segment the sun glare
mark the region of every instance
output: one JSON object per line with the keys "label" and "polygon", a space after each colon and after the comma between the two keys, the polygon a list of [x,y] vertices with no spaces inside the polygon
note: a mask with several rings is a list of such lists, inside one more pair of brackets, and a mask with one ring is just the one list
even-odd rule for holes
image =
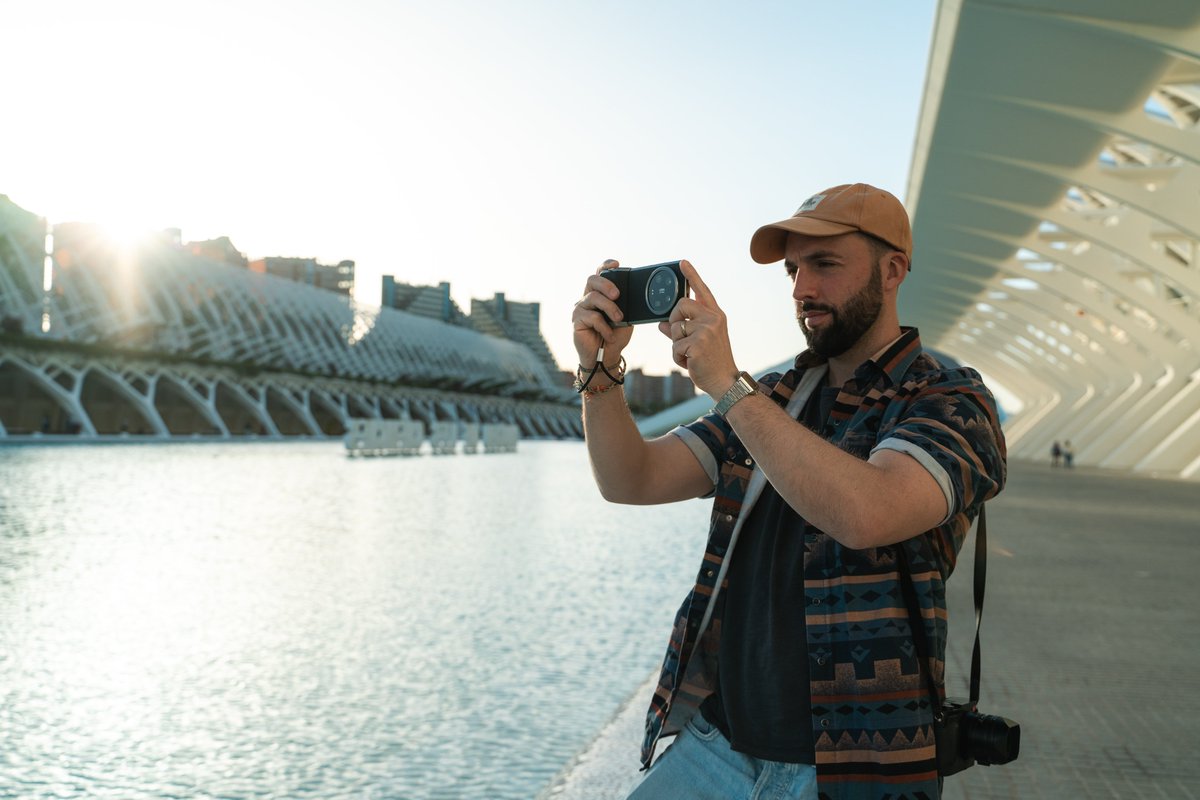
{"label": "sun glare", "polygon": [[141,221],[129,216],[111,217],[95,220],[107,240],[121,251],[135,250],[158,233]]}

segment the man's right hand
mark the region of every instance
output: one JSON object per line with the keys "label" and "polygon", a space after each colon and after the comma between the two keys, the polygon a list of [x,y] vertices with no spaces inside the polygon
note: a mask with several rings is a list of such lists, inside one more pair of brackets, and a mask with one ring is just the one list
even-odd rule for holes
{"label": "man's right hand", "polygon": [[615,301],[620,293],[614,283],[598,275],[601,271],[618,267],[618,261],[608,259],[587,280],[583,296],[575,305],[572,317],[574,332],[574,341],[580,364],[584,369],[589,369],[594,365],[599,348],[603,345],[605,352],[604,361],[610,365],[617,363],[620,355],[632,336],[633,326],[613,327],[604,316],[614,321],[621,321],[622,315]]}

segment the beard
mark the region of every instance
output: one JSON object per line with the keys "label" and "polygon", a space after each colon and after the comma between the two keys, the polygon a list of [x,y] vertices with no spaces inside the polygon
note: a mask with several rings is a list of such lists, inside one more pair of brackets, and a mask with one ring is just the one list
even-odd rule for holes
{"label": "beard", "polygon": [[[797,318],[810,349],[817,355],[825,359],[836,358],[851,349],[876,322],[882,307],[883,297],[881,271],[873,269],[866,285],[843,304],[840,308],[802,301],[797,303]],[[808,329],[800,315],[802,311],[819,311],[828,312],[832,318],[830,323],[817,330]]]}

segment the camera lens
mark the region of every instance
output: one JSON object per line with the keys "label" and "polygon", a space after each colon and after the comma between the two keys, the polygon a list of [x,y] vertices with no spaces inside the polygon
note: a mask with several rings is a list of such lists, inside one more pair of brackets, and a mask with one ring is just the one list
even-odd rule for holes
{"label": "camera lens", "polygon": [[1020,728],[1018,723],[1000,716],[977,714],[968,714],[966,729],[967,751],[981,764],[986,765],[1007,764],[1018,757],[1020,744]]}
{"label": "camera lens", "polygon": [[652,273],[646,285],[646,306],[655,315],[661,317],[668,316],[677,299],[678,287],[678,280],[673,270],[668,267],[660,267]]}

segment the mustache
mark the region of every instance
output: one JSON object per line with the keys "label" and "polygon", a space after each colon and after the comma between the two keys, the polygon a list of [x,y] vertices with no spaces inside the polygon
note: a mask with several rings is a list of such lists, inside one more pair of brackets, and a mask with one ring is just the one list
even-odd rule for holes
{"label": "mustache", "polygon": [[832,313],[836,310],[832,306],[808,301],[797,301],[797,309],[798,313],[819,312]]}

